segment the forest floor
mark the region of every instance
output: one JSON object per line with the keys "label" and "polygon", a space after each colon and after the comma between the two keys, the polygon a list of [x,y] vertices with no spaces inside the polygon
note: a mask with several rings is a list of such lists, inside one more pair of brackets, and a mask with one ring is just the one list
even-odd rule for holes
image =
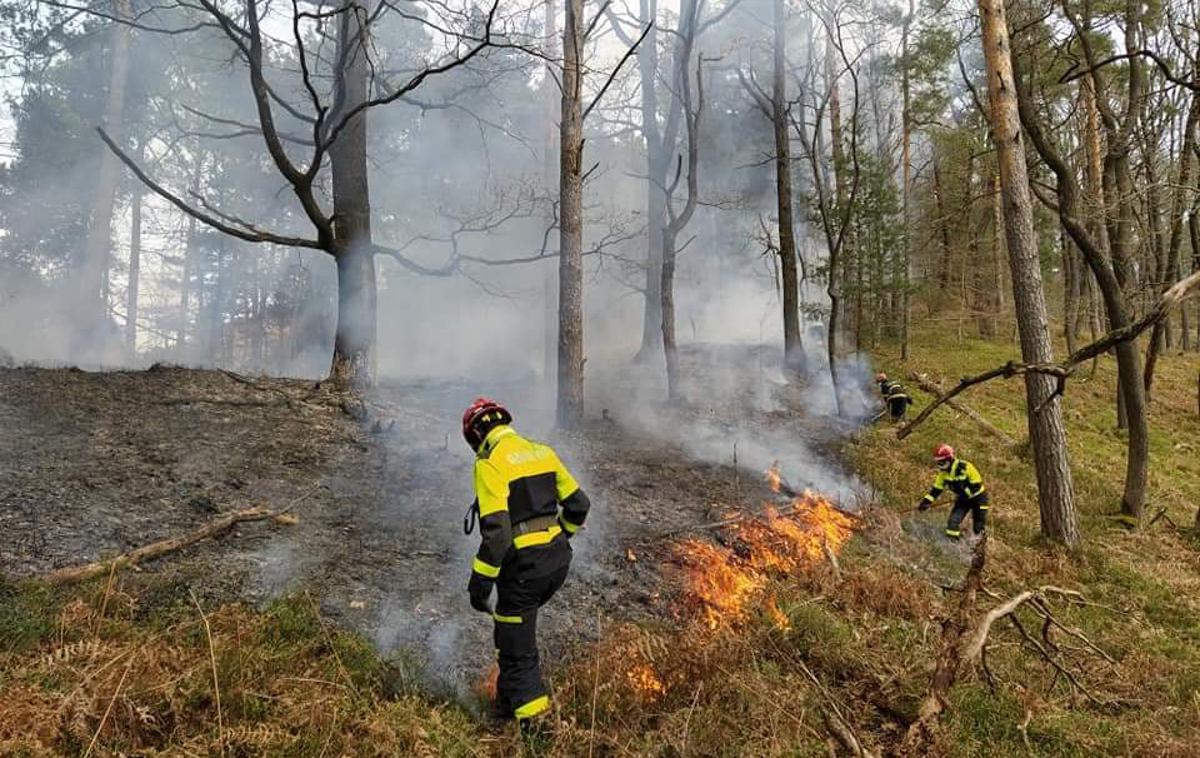
{"label": "forest floor", "polygon": [[[1165,359],[1152,408],[1151,516],[1166,506],[1169,518],[1131,534],[1108,519],[1120,489],[1123,439],[1112,429],[1112,366],[1103,359],[1093,379],[1069,383],[1066,404],[1085,543],[1074,556],[1046,546],[1038,538],[1036,493],[1028,455],[998,445],[951,411],[940,411],[902,444],[885,424],[858,433],[827,420],[813,388],[787,386],[765,368],[762,351],[726,348],[692,356],[692,375],[704,377],[686,409],[656,410],[630,378],[603,383],[591,407],[604,412],[577,435],[551,437],[597,504],[596,517],[578,541],[575,574],[540,624],[557,702],[555,729],[532,752],[547,755],[820,755],[830,750],[830,711],[871,746],[894,749],[924,695],[940,648],[938,622],[953,608],[970,553],[940,537],[943,513],[906,515],[933,476],[926,459],[935,440],[951,440],[982,469],[995,498],[985,606],[1030,587],[1052,584],[1083,591],[1089,604],[1062,608],[1057,616],[1103,650],[1109,661],[1063,633],[1051,637],[1073,683],[1027,647],[1012,626],[994,629],[986,676],[963,675],[930,752],[941,755],[1200,755],[1200,552],[1188,533],[1200,488],[1194,356]],[[0,372],[0,564],[10,583],[0,582],[0,754],[511,755],[515,736],[475,716],[472,689],[489,654],[489,624],[466,608],[463,587],[475,539],[462,536],[459,519],[470,497],[470,455],[457,439],[457,415],[476,390],[466,386],[385,386],[363,406],[309,382],[239,378],[216,372],[163,368],[138,373],[21,369]],[[687,613],[680,588],[690,536],[714,537],[719,564],[744,565],[746,545],[728,530],[695,529],[734,512],[778,501],[759,475],[775,459],[790,483],[833,494],[864,516],[838,558],[755,575],[751,608],[717,625]],[[253,523],[132,572],[57,590],[26,579],[193,529],[220,513],[260,504],[294,513],[297,524]],[[951,352],[931,336],[918,338],[909,367],[944,379],[992,367],[1015,355],[1015,346],[967,340]],[[1015,438],[1022,438],[1023,390],[1018,379],[974,389],[963,399]],[[536,437],[548,412],[516,385],[484,388],[521,409],[517,425]],[[837,465],[851,463],[865,484]]]}
{"label": "forest floor", "polygon": [[[430,684],[462,697],[490,657],[490,624],[466,605],[465,583],[479,535],[463,536],[462,517],[471,498],[471,455],[458,433],[458,416],[479,388],[457,383],[384,384],[363,403],[312,382],[244,377],[228,373],[161,366],[140,373],[27,368],[0,370],[0,573],[15,581],[116,555],[157,540],[185,534],[222,515],[252,506],[290,512],[296,524],[249,523],[152,565],[146,578],[129,576],[129,592],[153,595],[154,605],[187,603],[189,591],[211,604],[243,600],[257,606],[298,591],[309,591],[324,618],[366,636],[386,655],[403,648],[425,657]],[[795,484],[848,489],[851,481],[829,458],[839,432],[826,422],[783,410],[801,402],[798,391],[768,380],[762,367],[753,392],[741,374],[737,392],[706,392],[704,406],[663,412],[636,399],[642,389],[623,378],[598,390],[604,414],[576,435],[549,437],[598,506],[576,547],[572,584],[547,610],[543,633],[550,654],[594,637],[597,614],[628,619],[665,613],[660,562],[640,559],[671,536],[773,498],[762,472],[782,454],[784,473]],[[487,388],[516,411],[519,429],[535,436],[549,415],[529,385],[514,383]],[[758,366],[757,350],[736,348],[741,363]],[[721,358],[707,352],[696,361]]]}

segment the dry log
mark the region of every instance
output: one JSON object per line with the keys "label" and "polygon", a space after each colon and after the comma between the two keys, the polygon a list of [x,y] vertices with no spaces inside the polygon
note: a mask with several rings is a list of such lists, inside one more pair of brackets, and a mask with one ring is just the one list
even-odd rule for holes
{"label": "dry log", "polygon": [[43,581],[54,586],[82,581],[106,574],[117,569],[134,566],[142,562],[163,556],[220,534],[240,523],[267,520],[283,515],[284,511],[273,511],[259,506],[235,512],[219,518],[188,534],[155,542],[109,559],[72,567],[58,569],[43,577]]}
{"label": "dry log", "polygon": [[[925,375],[913,373],[909,376],[920,389],[931,395],[935,398],[935,405],[943,401],[952,408],[966,416],[976,423],[979,427],[992,436],[1000,440],[1006,445],[1012,447],[1016,446],[1017,441],[998,428],[973,409],[959,401],[951,399],[944,399],[945,392]],[[914,421],[898,430],[897,436],[903,438],[919,423]]]}

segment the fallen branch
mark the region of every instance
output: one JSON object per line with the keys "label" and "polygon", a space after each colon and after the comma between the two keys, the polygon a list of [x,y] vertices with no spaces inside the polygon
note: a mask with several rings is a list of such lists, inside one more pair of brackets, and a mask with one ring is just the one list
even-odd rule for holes
{"label": "fallen branch", "polygon": [[[915,373],[911,373],[910,377],[921,390],[933,396],[935,400],[935,406],[940,402],[944,402],[957,411],[968,417],[987,433],[1011,447],[1016,446],[1017,441],[987,420],[975,410],[960,402],[944,396],[943,392],[940,387],[925,375]],[[908,434],[910,426],[914,427],[918,421],[914,421],[897,432],[897,437],[902,438]]]}
{"label": "fallen branch", "polygon": [[188,534],[156,542],[106,560],[55,570],[42,579],[52,586],[84,581],[117,569],[134,566],[144,561],[153,559],[179,550],[220,534],[240,523],[266,520],[283,516],[287,511],[273,511],[263,507],[256,507],[235,512],[219,518]]}
{"label": "fallen branch", "polygon": [[[931,415],[936,408],[951,401],[956,396],[970,387],[1001,377],[1006,378],[1029,373],[1038,373],[1056,377],[1059,385],[1048,400],[1052,400],[1063,394],[1066,381],[1074,372],[1078,365],[1101,355],[1120,343],[1135,339],[1148,329],[1163,321],[1185,300],[1200,290],[1200,270],[1176,283],[1162,294],[1155,306],[1137,321],[1119,329],[1112,330],[1100,338],[1072,353],[1064,363],[1022,363],[1011,361],[1001,366],[973,376],[961,378],[958,384],[921,411],[913,420],[897,430],[897,437],[902,440]],[[1047,405],[1047,401],[1033,411],[1039,414]]]}
{"label": "fallen branch", "polygon": [[[959,677],[979,664],[993,686],[991,674],[986,667],[987,643],[995,622],[1008,618],[1027,645],[1039,654],[1055,671],[1055,682],[1061,677],[1095,705],[1107,705],[1086,688],[1065,660],[1062,650],[1050,637],[1052,629],[1058,629],[1082,643],[1085,647],[1072,649],[1090,651],[1111,664],[1117,661],[1077,629],[1064,625],[1052,612],[1047,601],[1048,596],[1057,596],[1072,604],[1089,605],[1080,592],[1049,585],[1023,591],[997,605],[972,624],[970,620],[978,594],[999,597],[982,587],[982,573],[986,558],[986,535],[976,547],[972,565],[961,590],[963,594],[955,616],[943,622],[942,641],[930,690],[920,706],[918,719],[909,726],[900,751],[901,755],[925,755],[933,737],[933,730],[946,707],[948,693]],[[1022,624],[1017,612],[1022,607],[1030,607],[1042,620],[1041,640],[1035,637]]]}
{"label": "fallen branch", "polygon": [[908,728],[899,751],[901,755],[928,755],[927,747],[933,742],[933,731],[941,715],[947,707],[949,692],[957,680],[963,666],[962,646],[967,634],[978,596],[982,587],[983,572],[986,564],[987,536],[985,532],[975,547],[971,566],[961,587],[961,596],[955,614],[942,622],[941,644],[931,685],[918,710],[918,717]]}

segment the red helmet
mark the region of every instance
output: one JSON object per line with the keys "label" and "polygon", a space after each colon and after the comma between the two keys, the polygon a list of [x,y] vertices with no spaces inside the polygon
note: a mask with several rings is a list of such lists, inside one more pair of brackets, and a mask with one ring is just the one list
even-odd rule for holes
{"label": "red helmet", "polygon": [[483,442],[490,430],[496,426],[511,423],[512,417],[509,411],[497,402],[488,398],[479,397],[464,412],[462,419],[462,430],[464,438],[473,449],[477,450]]}
{"label": "red helmet", "polygon": [[934,455],[934,461],[938,463],[953,460],[955,456],[955,452],[953,448],[946,444],[939,444],[935,450]]}
{"label": "red helmet", "polygon": [[875,380],[877,382],[882,382],[888,380],[887,374],[882,372],[876,373]]}

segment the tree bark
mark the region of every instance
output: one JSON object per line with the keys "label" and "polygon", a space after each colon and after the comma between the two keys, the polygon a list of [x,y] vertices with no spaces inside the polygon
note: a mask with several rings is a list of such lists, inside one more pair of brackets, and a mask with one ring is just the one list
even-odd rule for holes
{"label": "tree bark", "polygon": [[[661,350],[662,310],[663,225],[666,217],[664,190],[671,161],[658,123],[659,109],[657,86],[659,62],[656,25],[639,47],[637,54],[640,82],[641,129],[645,140],[648,176],[646,201],[647,223],[647,245],[642,340],[635,361],[647,361]],[[657,0],[640,0],[640,12],[642,24],[654,22],[657,17]]]}
{"label": "tree bark", "polygon": [[[997,150],[1014,295],[1023,358],[1028,362],[1053,362],[1053,356],[1046,304],[1033,221],[1033,212],[1017,104],[1004,0],[978,0],[982,23],[982,36],[988,79],[993,137]],[[1078,545],[1080,537],[1060,399],[1055,396],[1055,380],[1048,376],[1027,374],[1025,378],[1029,429],[1033,448],[1040,500],[1042,535],[1071,546]]]}
{"label": "tree bark", "polygon": [[130,359],[136,360],[137,348],[137,323],[138,319],[142,237],[142,200],[141,183],[134,188],[131,198],[130,255],[128,274],[128,283],[126,295],[126,320],[125,327],[126,348]]}
{"label": "tree bark", "polygon": [[909,269],[911,254],[911,137],[911,97],[910,62],[908,58],[910,29],[915,13],[915,0],[909,0],[902,31],[902,188],[903,242],[899,264],[900,273],[901,339],[901,361],[907,361],[909,354]]}
{"label": "tree bark", "polygon": [[[543,178],[548,206],[545,221],[549,230],[558,224],[557,206],[549,201],[558,181],[558,142],[557,125],[559,106],[557,94],[557,71],[552,61],[557,59],[558,51],[557,9],[556,0],[546,0],[544,11],[544,44],[547,58],[542,88],[544,113]],[[543,380],[549,393],[554,393],[556,378],[557,352],[557,266],[544,265],[543,276],[544,307],[543,360]]]}
{"label": "tree bark", "polygon": [[583,146],[581,53],[584,40],[582,27],[584,7],[583,0],[565,0],[560,131],[560,228],[558,378],[557,419],[560,428],[577,429],[582,423],[584,411],[583,289],[582,266],[582,158]]}
{"label": "tree bark", "polygon": [[790,146],[786,76],[786,10],[784,0],[774,0],[774,41],[773,58],[772,115],[775,149],[775,159],[780,266],[783,290],[782,295],[785,365],[794,370],[803,370],[805,362],[799,316],[797,251],[794,230]]}
{"label": "tree bark", "polygon": [[673,67],[673,99],[667,129],[669,144],[675,145],[679,116],[685,121],[687,141],[686,181],[687,195],[683,209],[676,213],[674,194],[684,168],[682,160],[676,166],[677,175],[666,188],[665,203],[667,221],[662,230],[661,305],[661,336],[667,376],[668,402],[678,402],[681,398],[679,361],[676,337],[676,319],[674,297],[674,281],[678,236],[690,222],[698,203],[699,127],[704,101],[702,71],[698,62],[696,72],[696,104],[693,110],[691,81],[688,69],[696,36],[700,4],[699,0],[683,0],[680,9],[680,26],[676,40]]}
{"label": "tree bark", "polygon": [[[119,184],[120,164],[111,151],[102,148],[100,157],[86,241],[76,268],[78,285],[76,295],[81,321],[77,325],[76,354],[84,358],[100,358],[101,341],[107,333],[108,307],[104,284],[111,255],[113,213]],[[103,122],[105,131],[120,141],[124,133],[124,111],[128,77],[131,27],[122,21],[132,19],[131,0],[114,0],[114,18],[109,28],[110,58],[108,84]]]}
{"label": "tree bark", "polygon": [[[361,388],[373,385],[375,373],[375,349],[377,333],[377,290],[372,238],[367,157],[367,110],[354,116],[330,148],[334,214],[333,242],[338,284],[338,312],[330,379],[342,388]],[[336,81],[343,90],[341,115],[367,101],[369,76],[368,45],[370,7],[351,1],[344,6],[339,19],[339,57],[344,63]]]}

